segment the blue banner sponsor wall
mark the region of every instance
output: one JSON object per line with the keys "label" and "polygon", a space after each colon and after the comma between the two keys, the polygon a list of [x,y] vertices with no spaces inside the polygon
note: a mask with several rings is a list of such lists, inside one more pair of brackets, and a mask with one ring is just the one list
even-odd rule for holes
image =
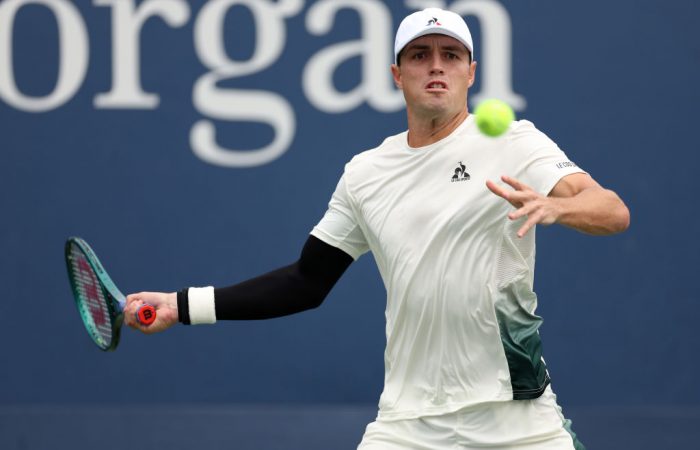
{"label": "blue banner sponsor wall", "polygon": [[470,92],[470,106],[489,96],[510,101],[518,117],[531,120],[598,181],[622,195],[633,215],[628,233],[597,239],[556,226],[538,228],[538,269],[535,286],[539,296],[544,351],[559,399],[584,443],[596,449],[693,448],[700,436],[700,390],[697,385],[699,212],[693,180],[698,165],[697,116],[700,45],[695,23],[700,7],[690,0],[590,2],[490,0],[427,1],[331,0],[143,0],[0,0],[0,287],[0,449],[94,448],[100,447],[280,449],[354,448],[375,412],[383,381],[384,289],[370,253],[354,263],[319,309],[290,317],[258,322],[221,322],[215,326],[179,327],[149,338],[126,330],[117,353],[103,354],[89,341],[73,305],[63,261],[63,242],[75,234],[91,243],[115,281],[126,292],[231,284],[295,261],[312,226],[320,219],[345,163],[354,155],[405,129],[404,104],[390,77],[394,31],[405,14],[426,6],[448,7],[465,16],[476,40],[477,82]]}

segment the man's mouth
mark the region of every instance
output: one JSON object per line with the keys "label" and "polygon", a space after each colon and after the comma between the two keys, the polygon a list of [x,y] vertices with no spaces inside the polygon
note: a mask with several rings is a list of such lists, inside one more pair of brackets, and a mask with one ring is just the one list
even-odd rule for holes
{"label": "man's mouth", "polygon": [[447,85],[444,81],[432,80],[434,81],[430,81],[426,86],[426,89],[447,89]]}

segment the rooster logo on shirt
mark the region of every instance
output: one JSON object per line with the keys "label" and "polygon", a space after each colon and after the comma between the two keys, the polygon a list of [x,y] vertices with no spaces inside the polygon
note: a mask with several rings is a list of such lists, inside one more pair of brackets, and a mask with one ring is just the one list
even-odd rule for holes
{"label": "rooster logo on shirt", "polygon": [[470,175],[469,174],[466,170],[466,168],[462,162],[460,161],[458,166],[454,171],[454,175],[453,175],[451,180],[452,182],[465,181],[470,179]]}

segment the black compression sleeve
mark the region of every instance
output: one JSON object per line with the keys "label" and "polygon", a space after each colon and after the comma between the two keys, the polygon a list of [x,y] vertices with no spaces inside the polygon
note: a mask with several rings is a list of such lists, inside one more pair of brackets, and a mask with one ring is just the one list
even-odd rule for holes
{"label": "black compression sleeve", "polygon": [[334,285],[352,262],[352,257],[343,251],[324,242],[311,235],[306,242],[298,262],[232,286],[215,289],[215,304],[217,320],[248,320],[272,318],[291,314],[317,307],[321,304]]}

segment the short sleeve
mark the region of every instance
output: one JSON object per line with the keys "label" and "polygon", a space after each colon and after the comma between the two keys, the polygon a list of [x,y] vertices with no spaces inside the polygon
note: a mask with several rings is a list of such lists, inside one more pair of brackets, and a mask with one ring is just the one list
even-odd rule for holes
{"label": "short sleeve", "polygon": [[312,230],[310,234],[324,242],[345,252],[356,260],[370,249],[361,229],[352,204],[352,199],[347,189],[344,175],[342,176],[330,201],[326,212],[321,220]]}
{"label": "short sleeve", "polygon": [[586,173],[578,165],[571,161],[558,145],[528,121],[523,120],[518,122],[517,130],[513,134],[513,144],[519,147],[517,151],[527,152],[528,156],[522,169],[520,179],[535,190],[543,195],[548,195],[554,187],[563,177],[575,173]]}

